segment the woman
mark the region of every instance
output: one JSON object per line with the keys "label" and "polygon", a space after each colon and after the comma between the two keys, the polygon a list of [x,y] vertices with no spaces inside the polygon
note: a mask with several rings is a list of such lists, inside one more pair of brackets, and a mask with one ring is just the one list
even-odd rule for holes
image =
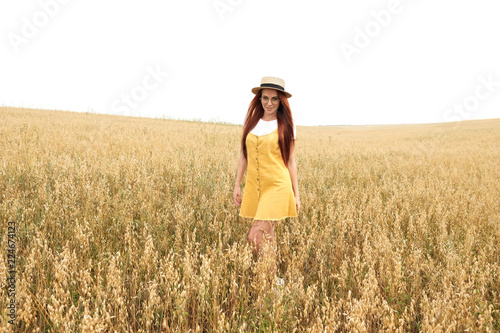
{"label": "woman", "polygon": [[[260,87],[253,88],[252,92],[256,95],[251,102],[245,120],[241,145],[242,150],[239,162],[236,182],[233,195],[234,203],[241,208],[240,216],[253,219],[253,224],[248,235],[248,241],[253,245],[258,255],[262,255],[263,243],[266,237],[271,244],[274,239],[274,222],[289,217],[296,217],[300,209],[300,201],[294,150],[295,142],[295,129],[288,100],[292,95],[284,90],[285,85],[284,80],[274,77],[263,77]],[[244,196],[242,200],[240,182],[248,166],[248,171],[246,179]],[[274,256],[274,250],[270,253]],[[274,272],[274,267],[270,270]]]}

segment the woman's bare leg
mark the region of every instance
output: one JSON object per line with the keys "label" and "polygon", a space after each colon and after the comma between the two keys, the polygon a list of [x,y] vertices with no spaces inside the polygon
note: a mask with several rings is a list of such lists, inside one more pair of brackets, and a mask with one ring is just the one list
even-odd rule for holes
{"label": "woman's bare leg", "polygon": [[256,253],[259,257],[267,257],[269,254],[271,262],[270,273],[274,274],[275,270],[275,261],[274,238],[274,221],[268,221],[256,220],[253,224],[248,235],[248,239],[249,243],[253,245]]}

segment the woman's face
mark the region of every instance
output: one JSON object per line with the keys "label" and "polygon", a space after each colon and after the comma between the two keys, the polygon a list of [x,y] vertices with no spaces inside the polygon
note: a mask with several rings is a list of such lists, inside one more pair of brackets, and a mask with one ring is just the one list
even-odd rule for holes
{"label": "woman's face", "polygon": [[276,114],[280,104],[280,102],[277,91],[273,89],[262,89],[261,94],[261,102],[264,109],[264,113],[268,115],[273,117],[277,115]]}

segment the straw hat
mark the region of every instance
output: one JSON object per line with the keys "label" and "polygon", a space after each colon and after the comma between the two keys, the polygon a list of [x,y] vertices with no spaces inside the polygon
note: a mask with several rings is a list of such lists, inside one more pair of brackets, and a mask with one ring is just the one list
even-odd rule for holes
{"label": "straw hat", "polygon": [[252,93],[256,94],[262,89],[267,89],[265,88],[277,90],[283,92],[287,98],[289,98],[293,95],[285,91],[285,82],[283,79],[276,77],[263,77],[261,81],[261,83],[260,87],[256,87],[252,89]]}

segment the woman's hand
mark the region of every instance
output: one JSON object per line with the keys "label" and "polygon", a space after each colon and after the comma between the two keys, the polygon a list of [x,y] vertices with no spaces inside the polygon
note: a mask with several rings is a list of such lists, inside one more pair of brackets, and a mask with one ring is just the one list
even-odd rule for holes
{"label": "woman's hand", "polygon": [[241,187],[239,186],[235,186],[233,196],[234,203],[239,207],[241,207]]}
{"label": "woman's hand", "polygon": [[296,207],[297,215],[299,214],[301,204],[300,202],[300,198],[297,194],[297,196],[295,196]]}

